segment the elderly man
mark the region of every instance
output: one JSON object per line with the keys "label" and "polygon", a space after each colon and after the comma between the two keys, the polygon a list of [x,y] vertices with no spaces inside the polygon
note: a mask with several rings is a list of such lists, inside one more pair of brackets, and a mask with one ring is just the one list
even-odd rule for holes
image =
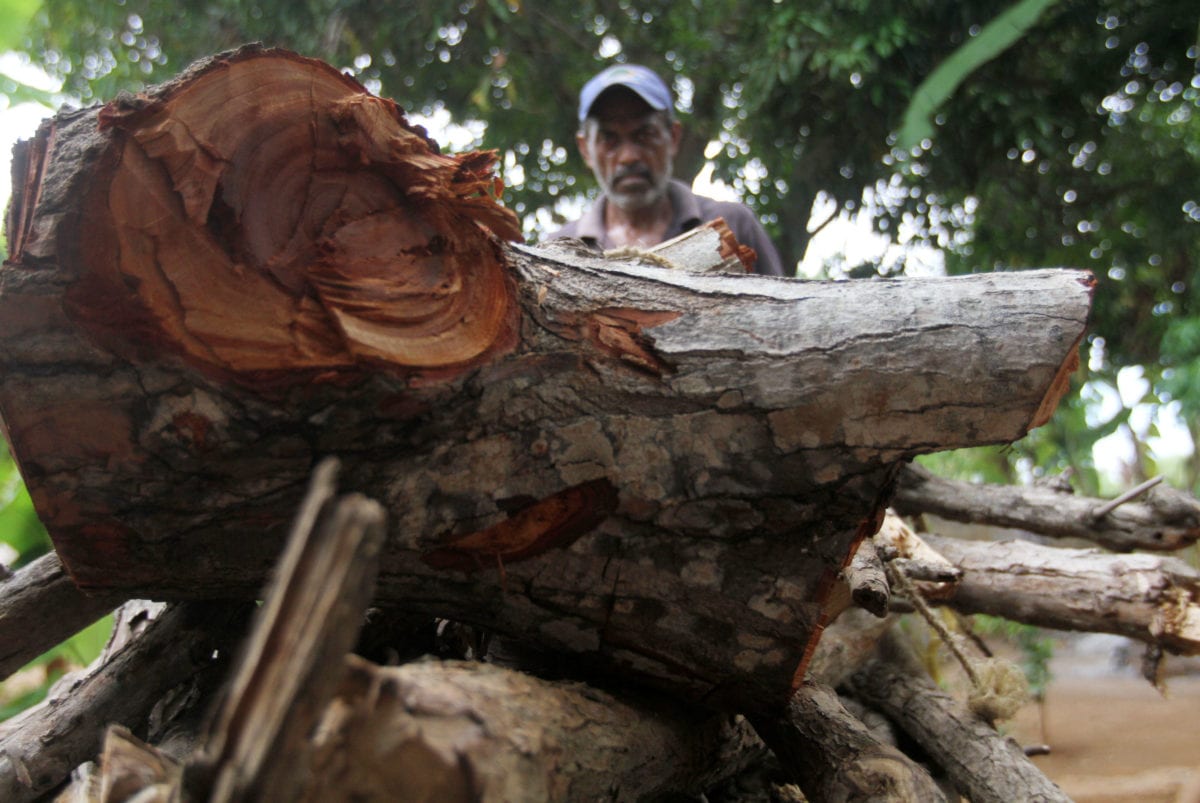
{"label": "elderly man", "polygon": [[581,90],[577,146],[604,193],[579,219],[549,236],[578,238],[604,250],[623,247],[651,247],[717,217],[723,217],[739,241],[757,251],[756,273],[785,276],[779,255],[753,212],[741,203],[719,201],[694,194],[686,184],[672,178],[673,161],[681,140],[682,126],[674,116],[672,94],[664,82],[650,69],[637,65],[613,65],[590,80]]}

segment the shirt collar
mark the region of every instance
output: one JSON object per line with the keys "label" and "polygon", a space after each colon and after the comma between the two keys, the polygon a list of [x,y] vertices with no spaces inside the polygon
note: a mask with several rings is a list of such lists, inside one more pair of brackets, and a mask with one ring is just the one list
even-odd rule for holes
{"label": "shirt collar", "polygon": [[[686,184],[674,178],[669,181],[667,190],[672,206],[672,219],[667,232],[668,239],[704,221],[695,195]],[[608,202],[606,195],[602,195],[588,208],[578,221],[575,236],[588,241],[592,241],[604,248],[608,247],[604,222],[605,209]]]}

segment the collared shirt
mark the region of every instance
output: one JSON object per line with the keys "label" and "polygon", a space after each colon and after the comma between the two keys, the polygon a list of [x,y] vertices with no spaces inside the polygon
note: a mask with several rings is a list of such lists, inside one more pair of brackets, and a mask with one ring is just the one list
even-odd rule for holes
{"label": "collared shirt", "polygon": [[[777,250],[753,212],[745,204],[717,200],[697,195],[683,182],[672,178],[668,187],[668,194],[672,205],[673,217],[663,240],[670,239],[703,223],[722,217],[739,242],[754,249],[758,256],[754,271],[759,274],[781,276],[787,275]],[[586,210],[581,218],[548,235],[547,239],[574,237],[605,251],[613,246],[608,240],[604,223],[606,196],[602,196]]]}

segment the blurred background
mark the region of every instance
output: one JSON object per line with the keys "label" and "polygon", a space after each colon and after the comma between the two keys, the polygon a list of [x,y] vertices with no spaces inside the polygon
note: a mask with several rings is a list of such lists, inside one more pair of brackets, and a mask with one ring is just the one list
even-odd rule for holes
{"label": "blurred background", "polygon": [[[498,149],[507,205],[517,212],[531,241],[576,215],[596,186],[574,147],[578,90],[591,75],[613,62],[646,63],[672,84],[686,136],[674,171],[705,193],[741,199],[755,209],[799,278],[835,280],[1066,266],[1090,269],[1098,279],[1093,316],[1075,383],[1050,423],[1013,446],[934,455],[922,461],[943,475],[980,481],[1026,483],[1067,472],[1078,493],[1105,496],[1157,475],[1195,495],[1200,488],[1200,70],[1200,9],[1194,0],[825,0],[821,2],[428,0],[417,3],[371,0],[0,0],[0,200],[8,199],[10,148],[60,107],[94,104],[169,78],[198,58],[257,40],[331,62],[374,93],[394,99],[447,150]],[[0,562],[17,568],[50,548],[10,459],[0,464]],[[86,643],[65,646],[68,655],[86,655]]]}

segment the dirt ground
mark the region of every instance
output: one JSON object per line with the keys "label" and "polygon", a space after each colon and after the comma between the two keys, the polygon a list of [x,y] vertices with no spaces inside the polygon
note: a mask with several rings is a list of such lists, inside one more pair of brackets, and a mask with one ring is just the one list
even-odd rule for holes
{"label": "dirt ground", "polygon": [[1114,667],[1111,654],[1066,650],[1051,663],[1054,676],[1041,705],[1028,704],[1005,728],[1022,746],[1048,744],[1051,753],[1032,760],[1077,803],[1200,803],[1200,673],[1167,676],[1165,697],[1139,676],[1134,667]]}

